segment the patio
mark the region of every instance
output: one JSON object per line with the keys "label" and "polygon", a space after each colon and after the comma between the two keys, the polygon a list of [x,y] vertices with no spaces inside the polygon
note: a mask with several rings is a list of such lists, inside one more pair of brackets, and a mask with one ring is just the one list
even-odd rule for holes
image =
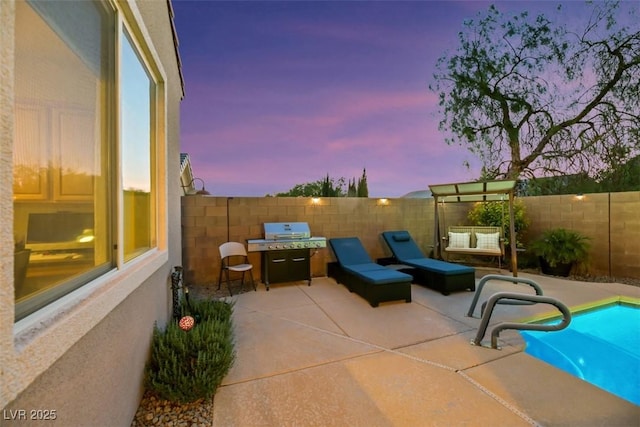
{"label": "patio", "polygon": [[[516,426],[524,425],[569,426],[609,425],[614,426],[639,425],[640,408],[523,353],[523,341],[516,331],[504,331],[500,337],[501,351],[468,344],[475,335],[481,319],[465,317],[473,296],[472,292],[460,292],[446,296],[424,287],[412,285],[412,303],[390,302],[373,309],[366,301],[329,278],[317,277],[311,283],[273,285],[268,293],[261,284],[256,292],[251,291],[232,297],[235,302],[234,319],[237,360],[215,395],[212,425],[237,426],[427,426],[431,425]],[[556,297],[570,307],[618,296],[640,298],[640,288],[616,283],[586,283],[524,273],[519,276],[537,281],[546,295]],[[552,306],[501,306],[494,311],[492,324],[553,311]],[[485,287],[480,303],[500,290],[531,292],[530,287],[491,281]]]}

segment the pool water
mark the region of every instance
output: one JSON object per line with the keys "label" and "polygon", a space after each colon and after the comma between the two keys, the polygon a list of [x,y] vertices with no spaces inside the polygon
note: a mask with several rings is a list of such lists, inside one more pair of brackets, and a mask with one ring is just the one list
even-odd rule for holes
{"label": "pool water", "polygon": [[[615,304],[587,312],[573,315],[570,325],[564,330],[552,332],[528,331],[520,331],[526,343],[525,352],[571,374],[635,404],[640,406],[640,307],[619,304]],[[546,322],[550,324],[560,322],[556,321]]]}

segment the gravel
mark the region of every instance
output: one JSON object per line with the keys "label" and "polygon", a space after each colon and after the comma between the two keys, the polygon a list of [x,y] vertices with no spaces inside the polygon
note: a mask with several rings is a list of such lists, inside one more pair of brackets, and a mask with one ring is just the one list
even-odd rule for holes
{"label": "gravel", "polygon": [[210,426],[213,418],[213,399],[209,399],[205,400],[201,399],[188,404],[180,404],[174,403],[158,398],[152,392],[147,391],[144,395],[133,421],[130,427],[145,427],[152,426],[175,427],[201,427]]}
{"label": "gravel", "polygon": [[[213,398],[205,400],[201,399],[188,404],[178,404],[160,398],[150,391],[146,391],[142,399],[130,427],[151,427],[155,426],[172,427],[210,427],[213,419]],[[217,290],[217,285],[211,285],[193,286],[189,288],[190,298],[197,299],[221,299],[229,296],[229,290],[224,286]],[[234,295],[247,292],[251,286],[247,283],[242,290],[239,283],[232,283],[232,291]]]}

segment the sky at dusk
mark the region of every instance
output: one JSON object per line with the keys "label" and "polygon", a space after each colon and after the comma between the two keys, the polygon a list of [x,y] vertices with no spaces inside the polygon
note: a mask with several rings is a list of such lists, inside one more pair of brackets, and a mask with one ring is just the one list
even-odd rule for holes
{"label": "sky at dusk", "polygon": [[[439,120],[437,95],[429,91],[438,58],[458,47],[458,34],[463,28],[463,20],[475,18],[492,3],[483,1],[345,2],[340,1],[234,2],[173,0],[185,85],[185,96],[181,106],[181,151],[190,154],[194,175],[204,180],[208,191],[217,196],[261,196],[287,191],[297,184],[317,181],[328,175],[332,178],[358,179],[366,167],[370,197],[399,197],[412,191],[427,189],[430,184],[470,181],[479,178],[479,162],[463,147],[449,146],[444,142],[445,134],[438,130]],[[514,1],[495,3],[499,10],[511,14],[526,10],[533,14],[544,12],[549,19],[557,15],[557,2]],[[582,2],[565,3],[565,13],[584,7]]]}

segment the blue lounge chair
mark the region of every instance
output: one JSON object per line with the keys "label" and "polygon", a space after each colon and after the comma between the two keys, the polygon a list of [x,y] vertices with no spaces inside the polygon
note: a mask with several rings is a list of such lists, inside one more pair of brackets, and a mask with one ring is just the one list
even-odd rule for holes
{"label": "blue lounge chair", "polygon": [[411,302],[411,288],[412,276],[383,266],[372,261],[358,238],[354,237],[329,239],[329,243],[338,263],[329,269],[329,275],[339,283],[344,284],[351,292],[355,292],[369,302],[371,306],[376,307],[381,302],[403,299],[407,302]]}
{"label": "blue lounge chair", "polygon": [[395,259],[400,263],[414,268],[413,273],[413,277],[416,282],[437,290],[446,295],[453,291],[466,290],[475,291],[475,269],[470,267],[429,258],[425,257],[423,253],[407,231],[402,231],[387,231],[382,233],[383,238],[389,247]]}

